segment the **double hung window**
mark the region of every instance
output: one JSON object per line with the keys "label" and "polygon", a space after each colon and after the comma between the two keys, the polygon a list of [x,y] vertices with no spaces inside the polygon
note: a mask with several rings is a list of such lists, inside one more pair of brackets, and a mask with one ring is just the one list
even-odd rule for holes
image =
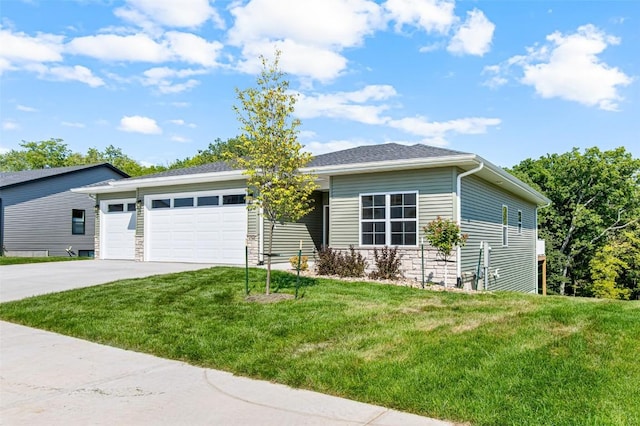
{"label": "double hung window", "polygon": [[407,192],[404,193],[366,194],[360,196],[361,233],[360,237],[362,246],[370,245],[415,246],[417,242],[417,192]]}

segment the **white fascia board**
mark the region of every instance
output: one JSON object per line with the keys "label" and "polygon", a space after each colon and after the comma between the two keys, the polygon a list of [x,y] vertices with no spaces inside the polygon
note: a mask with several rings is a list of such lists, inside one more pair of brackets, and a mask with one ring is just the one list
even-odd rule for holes
{"label": "white fascia board", "polygon": [[490,171],[497,176],[498,180],[502,180],[504,183],[497,186],[503,187],[511,192],[516,194],[541,206],[552,202],[546,197],[519,179],[499,167],[488,161],[478,157],[479,160],[485,163],[485,169]]}
{"label": "white fascia board", "polygon": [[303,168],[301,171],[306,172],[311,172],[321,176],[325,175],[329,176],[359,173],[368,173],[399,170],[422,168],[429,168],[453,166],[469,166],[478,164],[477,156],[464,154],[466,155],[445,156],[441,157],[415,158],[402,160],[379,161],[372,162],[325,166]]}
{"label": "white fascia board", "polygon": [[110,185],[106,185],[102,186],[81,187],[77,188],[71,188],[70,191],[74,193],[93,194],[105,193],[114,192],[121,192],[123,191],[118,189],[114,190]]}
{"label": "white fascia board", "polygon": [[246,179],[246,177],[241,170],[232,170],[234,171],[216,172],[159,177],[153,178],[139,178],[132,181],[122,180],[115,181],[109,184],[121,190],[163,186],[167,186],[185,184],[202,183]]}

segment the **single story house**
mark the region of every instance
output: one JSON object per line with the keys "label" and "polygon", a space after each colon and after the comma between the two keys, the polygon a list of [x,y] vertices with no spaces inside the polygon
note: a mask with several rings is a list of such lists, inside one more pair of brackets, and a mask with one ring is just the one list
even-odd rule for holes
{"label": "single story house", "polygon": [[[490,279],[487,288],[537,292],[537,209],[549,200],[507,172],[476,155],[420,144],[409,146],[391,143],[349,149],[316,156],[306,169],[316,175],[319,188],[314,195],[314,210],[300,221],[276,226],[274,233],[273,260],[284,262],[297,253],[301,240],[304,254],[310,255],[325,244],[341,251],[351,246],[363,253],[372,267],[374,247],[397,246],[402,256],[402,270],[406,277],[420,279],[422,272],[421,244],[425,225],[439,216],[457,221],[469,238],[466,246],[455,253],[448,267],[449,285],[456,284],[456,278],[476,275],[482,256],[481,245],[486,241],[491,247]],[[264,261],[266,227],[258,209],[247,209],[248,198],[245,174],[222,162],[174,170],[153,175],[110,182],[103,185],[73,189],[78,193],[95,194],[99,203],[96,236],[96,256],[105,259],[128,259],[146,261],[204,262],[242,265],[245,261],[245,244],[248,248],[250,265]],[[437,260],[433,249],[427,247],[425,270],[429,281],[443,282],[443,262]]]}
{"label": "single story house", "polygon": [[91,195],[71,192],[70,188],[129,177],[128,175],[107,163],[0,173],[0,246],[2,255],[29,256],[67,256],[69,246],[75,255],[91,257],[94,253],[95,209],[96,201]]}

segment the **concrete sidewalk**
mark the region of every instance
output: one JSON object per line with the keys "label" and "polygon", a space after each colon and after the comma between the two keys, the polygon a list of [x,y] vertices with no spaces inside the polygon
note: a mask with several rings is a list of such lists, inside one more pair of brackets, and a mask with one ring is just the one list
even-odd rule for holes
{"label": "concrete sidewalk", "polygon": [[144,354],[118,349],[44,331],[0,321],[0,423],[8,425],[309,425],[450,425],[448,423],[309,391],[292,389],[286,386],[234,376],[225,372],[197,367]]}

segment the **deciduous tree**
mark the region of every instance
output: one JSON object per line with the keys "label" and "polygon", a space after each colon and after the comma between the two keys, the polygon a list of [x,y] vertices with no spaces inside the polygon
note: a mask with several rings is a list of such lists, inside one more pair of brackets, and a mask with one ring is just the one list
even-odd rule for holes
{"label": "deciduous tree", "polygon": [[640,215],[640,159],[635,159],[623,147],[603,152],[596,147],[587,149],[583,153],[576,149],[564,154],[550,154],[536,160],[526,159],[513,168],[512,172],[541,190],[553,203],[547,208],[541,209],[539,214],[540,236],[546,240],[549,260],[549,284],[561,294],[565,294],[565,286],[568,282],[573,288],[574,294],[584,292],[590,281],[590,263],[594,255],[622,231],[637,222]]}
{"label": "deciduous tree", "polygon": [[243,90],[235,89],[240,105],[233,106],[241,126],[242,133],[239,137],[243,156],[227,156],[234,164],[245,170],[248,181],[248,186],[254,193],[254,203],[247,207],[252,208],[261,207],[264,218],[269,222],[269,232],[267,236],[267,265],[266,294],[270,293],[271,262],[275,224],[297,221],[312,210],[311,195],[316,186],[313,175],[309,173],[299,171],[311,161],[311,154],[302,151],[303,146],[299,143],[297,137],[300,121],[293,116],[296,97],[288,91],[289,83],[279,66],[280,51],[277,51],[272,62],[261,56],[262,72],[257,78],[257,86]]}

